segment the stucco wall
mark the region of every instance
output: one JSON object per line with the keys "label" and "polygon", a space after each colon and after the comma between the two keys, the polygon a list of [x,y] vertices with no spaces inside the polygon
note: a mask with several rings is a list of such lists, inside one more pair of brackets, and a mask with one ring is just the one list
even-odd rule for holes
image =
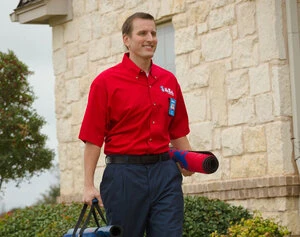
{"label": "stucco wall", "polygon": [[[191,177],[185,178],[183,187],[186,194],[195,194],[218,198],[252,209],[260,209],[265,216],[280,216],[284,224],[288,224],[294,233],[300,234],[299,201],[299,178],[293,157],[292,134],[292,116],[285,13],[285,5],[283,0],[170,0],[166,1],[124,0],[113,1],[105,0],[73,0],[73,21],[53,27],[53,58],[56,81],[56,107],[59,160],[61,173],[61,201],[81,200],[81,194],[83,187],[83,144],[77,138],[86,103],[90,83],[99,72],[120,61],[124,52],[120,29],[125,18],[132,13],[138,11],[147,11],[160,21],[168,20],[172,21],[175,32],[176,75],[182,87],[189,115],[191,131],[189,138],[194,150],[210,150],[216,154],[220,162],[220,169],[212,175],[195,174]],[[104,166],[104,160],[102,154],[94,181],[98,187]]]}

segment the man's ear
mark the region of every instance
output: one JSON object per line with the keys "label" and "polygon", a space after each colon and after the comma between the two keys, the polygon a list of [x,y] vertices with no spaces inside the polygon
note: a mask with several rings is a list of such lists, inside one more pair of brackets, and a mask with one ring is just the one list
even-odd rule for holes
{"label": "man's ear", "polygon": [[129,47],[129,36],[126,34],[124,34],[123,37],[123,42],[126,48],[128,49]]}

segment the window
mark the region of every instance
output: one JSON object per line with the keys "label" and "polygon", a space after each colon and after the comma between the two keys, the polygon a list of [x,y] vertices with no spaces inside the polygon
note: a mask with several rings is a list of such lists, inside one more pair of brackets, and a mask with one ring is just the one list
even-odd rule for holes
{"label": "window", "polygon": [[158,65],[170,71],[171,71],[174,75],[176,70],[175,66],[175,62],[174,41],[174,29],[171,23],[166,23],[157,26],[157,31],[158,43],[156,51],[153,58],[153,62]]}

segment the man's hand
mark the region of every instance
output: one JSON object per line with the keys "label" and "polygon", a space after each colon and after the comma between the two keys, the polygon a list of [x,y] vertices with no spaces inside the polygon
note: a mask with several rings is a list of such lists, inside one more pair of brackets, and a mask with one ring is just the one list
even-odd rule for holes
{"label": "man's hand", "polygon": [[176,162],[176,163],[178,167],[178,168],[182,174],[182,175],[186,177],[189,176],[193,175],[195,172],[192,172],[185,169],[181,167],[179,162]]}
{"label": "man's hand", "polygon": [[91,206],[92,205],[92,201],[94,198],[98,199],[98,202],[99,206],[103,207],[103,203],[99,192],[95,187],[91,187],[89,188],[84,188],[83,198],[82,199],[83,203],[87,204]]}

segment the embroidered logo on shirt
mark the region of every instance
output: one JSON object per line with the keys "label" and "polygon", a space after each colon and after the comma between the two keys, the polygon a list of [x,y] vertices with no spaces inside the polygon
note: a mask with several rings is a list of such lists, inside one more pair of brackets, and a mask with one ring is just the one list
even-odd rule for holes
{"label": "embroidered logo on shirt", "polygon": [[172,96],[174,96],[174,92],[169,88],[166,88],[162,86],[160,86],[160,88],[162,92],[166,92],[168,94]]}

